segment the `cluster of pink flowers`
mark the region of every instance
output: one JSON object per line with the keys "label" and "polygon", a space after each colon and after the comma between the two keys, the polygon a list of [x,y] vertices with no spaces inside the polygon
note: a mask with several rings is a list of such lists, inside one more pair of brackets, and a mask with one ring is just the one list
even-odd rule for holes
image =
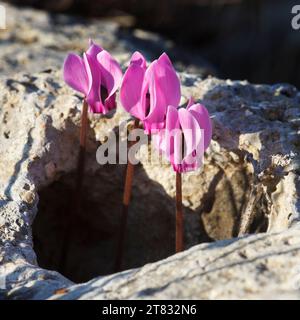
{"label": "cluster of pink flowers", "polygon": [[81,57],[74,54],[69,54],[64,63],[64,79],[67,84],[84,95],[91,112],[105,114],[116,107],[116,92],[120,88],[120,101],[126,111],[142,122],[146,134],[150,134],[155,138],[157,147],[160,152],[164,153],[171,163],[175,171],[180,173],[194,170],[200,167],[203,154],[210,144],[212,133],[212,127],[208,111],[202,104],[195,103],[191,97],[186,108],[179,106],[181,96],[180,81],[167,54],[163,53],[160,57],[148,66],[145,59],[141,53],[136,52],[132,55],[129,66],[123,76],[121,68],[117,61],[106,51],[90,40],[90,47]]}

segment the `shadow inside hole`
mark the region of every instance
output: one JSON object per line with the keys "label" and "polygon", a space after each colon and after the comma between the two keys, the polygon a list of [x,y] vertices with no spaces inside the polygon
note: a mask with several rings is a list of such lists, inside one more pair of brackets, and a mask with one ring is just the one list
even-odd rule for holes
{"label": "shadow inside hole", "polygon": [[[119,229],[119,225],[121,218],[125,165],[106,165],[101,167],[95,172],[85,174],[82,192],[82,206],[76,215],[71,212],[67,214],[71,207],[76,173],[70,173],[63,176],[57,181],[40,191],[38,213],[33,225],[34,250],[37,254],[38,262],[41,267],[58,271],[75,282],[84,282],[100,275],[110,274],[114,272],[114,267]],[[135,268],[150,262],[158,261],[175,253],[175,200],[167,194],[162,185],[150,179],[141,165],[136,165],[135,170],[131,202],[129,212],[123,265],[123,269]],[[239,218],[238,209],[242,206],[241,199],[244,195],[233,194],[236,190],[240,190],[245,176],[241,174],[229,181],[224,173],[219,171],[214,176],[207,191],[203,193],[200,206],[194,210],[184,206],[185,237],[185,249],[197,244],[232,237]],[[71,234],[66,264],[63,271],[60,266],[60,260],[66,222],[70,223],[67,219],[68,215],[72,221]],[[231,201],[237,201],[236,205],[232,205]],[[231,198],[236,195],[236,199]]]}
{"label": "shadow inside hole", "polygon": [[[34,248],[37,254],[39,265],[44,268],[56,270],[75,282],[87,281],[96,276],[113,273],[121,214],[124,177],[126,167],[122,165],[107,165],[102,167],[94,173],[85,173],[81,210],[74,216],[72,212],[68,215],[71,205],[76,174],[72,173],[66,174],[57,181],[40,191],[38,214],[33,225]],[[137,267],[149,262],[160,260],[174,254],[175,214],[175,208],[174,199],[168,196],[161,185],[149,179],[142,166],[138,165],[135,169],[135,176],[129,213],[123,265],[124,269]],[[71,234],[65,270],[60,269],[60,256],[66,223],[71,223],[65,219],[69,216],[72,221]],[[201,237],[193,240],[191,245],[209,240],[203,228]],[[193,212],[185,207],[185,214]]]}

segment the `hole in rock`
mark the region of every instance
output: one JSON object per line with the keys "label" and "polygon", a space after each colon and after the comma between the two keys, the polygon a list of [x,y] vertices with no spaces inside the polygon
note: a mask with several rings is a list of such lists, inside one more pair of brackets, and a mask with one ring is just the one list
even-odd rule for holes
{"label": "hole in rock", "polygon": [[[125,165],[107,165],[99,167],[96,172],[89,173],[87,168],[85,176],[82,197],[82,207],[76,216],[70,211],[71,225],[71,233],[65,269],[60,269],[60,258],[67,214],[70,210],[76,174],[72,172],[61,176],[59,180],[46,187],[39,192],[39,201],[38,212],[33,225],[34,250],[37,254],[38,262],[41,267],[58,271],[75,282],[81,282],[89,280],[97,276],[113,273],[121,212],[121,207],[125,169]],[[208,164],[200,175],[190,175],[189,179],[183,183],[183,194],[188,195],[184,202],[185,242],[185,249],[199,243],[228,238],[235,236],[241,213],[250,184],[248,175],[243,165],[239,166],[235,164],[225,171],[212,164]],[[135,170],[134,183],[129,214],[123,269],[133,268],[168,257],[174,253],[175,215],[175,205],[174,198],[165,189],[161,183],[150,179],[142,165],[136,165]],[[262,232],[267,230],[263,212],[259,212],[251,227],[251,232]]]}

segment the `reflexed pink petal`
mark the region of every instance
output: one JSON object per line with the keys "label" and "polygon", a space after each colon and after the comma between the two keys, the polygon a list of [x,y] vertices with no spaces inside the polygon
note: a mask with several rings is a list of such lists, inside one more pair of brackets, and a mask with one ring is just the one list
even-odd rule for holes
{"label": "reflexed pink petal", "polygon": [[100,92],[101,80],[101,76],[99,66],[99,64],[96,59],[91,56],[92,55],[84,54],[83,56],[87,72],[89,76],[90,82],[89,90],[87,96],[87,101],[94,113],[102,113],[98,111],[97,110],[100,108],[96,106],[96,102],[101,102]]}
{"label": "reflexed pink petal", "polygon": [[97,73],[96,71],[95,73],[95,68],[90,60],[92,59],[88,58],[87,54],[84,53],[83,56],[83,60],[85,68],[88,78],[88,91],[87,96],[88,96],[92,88],[94,82],[95,84],[95,79],[98,78],[98,82],[100,83],[100,79]]}
{"label": "reflexed pink petal", "polygon": [[188,108],[195,104],[195,101],[193,97],[190,97],[187,104],[187,109],[190,109]]}
{"label": "reflexed pink petal", "polygon": [[109,112],[111,110],[116,108],[116,95],[114,92],[114,94],[110,96],[105,100],[104,107],[104,111],[103,113],[105,114]]}
{"label": "reflexed pink petal", "polygon": [[166,134],[167,142],[166,146],[162,146],[169,152],[170,152],[171,157],[171,161],[175,161],[174,156],[178,158],[178,154],[176,150],[175,151],[175,146],[179,144],[180,142],[181,136],[179,118],[178,109],[172,106],[169,106],[167,110],[166,121]]}
{"label": "reflexed pink petal", "polygon": [[201,160],[204,153],[203,142],[201,131],[199,124],[193,115],[187,110],[182,108],[183,109],[179,109],[179,120],[182,131],[184,136],[184,140],[185,148],[184,157],[181,163],[183,165],[181,169],[183,172],[188,171],[194,170],[200,166],[202,161]]}
{"label": "reflexed pink petal", "polygon": [[168,107],[166,117],[166,129],[168,130],[179,129],[180,127],[179,118],[178,109],[171,105],[169,106]]}
{"label": "reflexed pink petal", "polygon": [[157,61],[153,61],[147,70],[145,77],[145,83],[149,84],[148,87],[150,102],[149,109],[147,110],[145,109],[146,103],[146,96],[144,92],[142,92],[142,103],[143,111],[145,114],[145,118],[144,122],[146,125],[146,133],[155,133],[159,129],[163,128],[167,109],[168,106],[166,102],[165,96],[165,92],[162,91],[158,77],[158,72],[155,71],[158,67]]}
{"label": "reflexed pink petal", "polygon": [[163,128],[165,119],[166,112],[168,105],[178,105],[180,100],[180,83],[175,71],[172,66],[167,54],[163,54],[159,59],[152,62],[145,73],[145,82],[149,87],[143,86],[149,91],[150,99],[150,107],[147,111],[145,107],[146,92],[142,89],[142,102],[141,106],[145,115],[144,123],[146,124],[146,133],[155,133],[158,129]]}
{"label": "reflexed pink petal", "polygon": [[143,121],[146,134],[155,133],[164,127],[167,108],[170,105],[178,106],[181,97],[179,80],[170,60],[166,54],[162,54],[158,60],[154,60],[146,69],[146,60],[139,52],[135,52],[132,56],[129,67],[128,68],[123,79],[120,95],[122,104],[126,110],[136,117]]}
{"label": "reflexed pink petal", "polygon": [[116,108],[116,104],[115,97],[113,94],[109,99],[108,98],[104,104],[100,101],[92,102],[90,105],[90,110],[94,113],[106,114],[111,110]]}
{"label": "reflexed pink petal", "polygon": [[172,64],[171,60],[170,59],[166,53],[164,53],[166,52],[162,53],[158,60],[159,62],[170,66],[173,67]]}
{"label": "reflexed pink petal", "polygon": [[120,92],[120,99],[123,106],[125,110],[140,120],[144,120],[144,114],[141,105],[141,95],[145,73],[145,69],[136,64],[131,64],[126,71],[122,81]]}
{"label": "reflexed pink petal", "polygon": [[204,105],[198,103],[189,107],[188,109],[197,120],[200,126],[204,131],[204,149],[205,151],[208,147],[211,141],[212,135],[212,125],[209,114],[207,110]]}
{"label": "reflexed pink petal", "polygon": [[115,93],[121,82],[122,76],[122,72],[120,67],[116,60],[113,59],[109,53],[105,51],[91,40],[90,41],[90,48],[83,54],[83,58],[73,54],[69,55],[66,60],[64,66],[64,76],[65,80],[71,87],[80,92],[84,93],[89,106],[89,110],[95,113],[106,113],[110,110],[116,107]]}
{"label": "reflexed pink petal", "polygon": [[[177,109],[170,105],[167,110],[165,128],[155,135],[155,145],[159,151],[164,153],[166,157],[171,163],[175,172],[186,172],[195,170],[202,165],[202,159],[204,152],[204,141],[199,123],[192,113],[188,110],[183,108]],[[182,148],[184,144],[184,151]]]}
{"label": "reflexed pink petal", "polygon": [[67,84],[75,90],[82,93],[82,94],[87,95],[89,90],[89,79],[83,59],[77,55],[72,53],[67,56],[67,57],[64,63],[63,72],[64,79]]}
{"label": "reflexed pink petal", "polygon": [[105,112],[105,108],[102,102],[100,101],[95,101],[97,102],[92,102],[91,105],[91,109],[93,113],[97,113],[104,114]]}
{"label": "reflexed pink petal", "polygon": [[122,78],[122,71],[118,62],[105,50],[102,50],[97,56],[97,61],[98,59],[101,75],[101,84],[107,89],[108,93],[108,97],[112,96],[117,90],[118,88],[121,84]]}
{"label": "reflexed pink petal", "polygon": [[159,151],[164,153],[167,159],[173,164],[174,162],[174,141],[179,139],[178,138],[178,129],[180,132],[180,128],[178,116],[178,112],[176,108],[172,106],[169,106],[167,110],[165,126],[165,129],[160,130],[157,134],[153,135],[156,137],[155,140],[155,145],[156,147]]}
{"label": "reflexed pink petal", "polygon": [[181,96],[180,81],[172,64],[167,54],[163,53],[159,58],[157,62],[157,66],[155,69],[156,76],[156,80],[161,89],[164,94],[167,106],[170,105],[179,106]]}
{"label": "reflexed pink petal", "polygon": [[96,58],[98,54],[99,53],[104,50],[100,47],[100,46],[96,44],[90,39],[89,41],[89,45],[90,45],[88,50],[86,52],[87,54],[96,59]]}
{"label": "reflexed pink petal", "polygon": [[155,66],[157,62],[157,60],[153,60],[155,61],[152,61],[148,67],[147,69],[146,67],[145,78],[145,82],[148,83],[149,83],[152,78],[153,78],[154,70]]}
{"label": "reflexed pink petal", "polygon": [[144,57],[140,52],[136,51],[137,52],[134,52],[131,58],[130,63],[130,64],[135,63],[133,64],[137,64],[143,68],[146,69],[146,61]]}
{"label": "reflexed pink petal", "polygon": [[156,62],[156,60],[154,60],[145,71],[143,83],[141,93],[141,108],[143,116],[143,120],[147,117],[153,108],[154,101],[156,101],[156,97],[154,96],[155,92],[155,88],[154,90],[153,88],[155,84],[154,81],[154,77],[153,68]]}
{"label": "reflexed pink petal", "polygon": [[201,142],[202,137],[201,130],[199,124],[193,115],[187,110],[183,108],[182,108],[178,110],[179,120],[180,126],[183,132],[187,146],[185,154],[188,155],[188,154],[192,154],[193,151],[197,149],[197,147]]}

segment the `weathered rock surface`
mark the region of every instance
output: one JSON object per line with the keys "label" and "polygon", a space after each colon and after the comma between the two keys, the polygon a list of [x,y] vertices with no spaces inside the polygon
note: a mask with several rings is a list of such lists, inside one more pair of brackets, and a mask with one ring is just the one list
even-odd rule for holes
{"label": "weathered rock surface", "polygon": [[83,52],[87,47],[89,38],[94,40],[107,50],[111,52],[116,59],[120,62],[124,62],[128,60],[133,51],[139,50],[150,60],[154,59],[164,51],[168,51],[171,56],[178,67],[186,70],[195,71],[202,74],[211,74],[214,70],[205,60],[201,59],[198,55],[194,55],[181,48],[177,48],[172,41],[159,36],[157,34],[137,29],[123,31],[121,21],[102,19],[104,20],[88,19],[59,14],[51,14],[44,11],[27,8],[17,8],[6,3],[0,1],[0,5],[2,5],[6,8],[7,24],[6,29],[0,31],[0,76],[5,76],[19,72],[28,72],[33,73],[53,67],[60,68],[67,53],[70,52]]}
{"label": "weathered rock surface", "polygon": [[[50,15],[41,11],[15,8],[6,4],[8,22],[7,29],[0,32],[0,189],[0,297],[5,299],[110,298],[276,298],[288,297],[298,298],[299,290],[298,284],[300,259],[298,247],[299,195],[299,112],[300,93],[293,87],[285,84],[272,86],[258,85],[209,78],[203,81],[200,77],[185,73],[181,75],[183,85],[182,104],[192,95],[207,105],[214,121],[214,139],[207,153],[203,170],[184,175],[183,185],[186,245],[190,250],[163,260],[174,253],[174,175],[168,164],[147,163],[148,149],[143,147],[140,154],[141,164],[136,167],[125,252],[125,269],[137,268],[149,263],[154,263],[116,275],[102,277],[77,285],[53,270],[58,270],[75,282],[81,283],[101,275],[112,273],[120,213],[124,169],[124,165],[100,166],[95,160],[96,151],[101,141],[121,124],[130,120],[122,108],[106,117],[91,115],[82,211],[72,218],[72,239],[66,269],[60,270],[59,262],[62,242],[74,185],[77,157],[81,98],[63,84],[60,68],[66,53],[70,51],[82,51],[87,47],[84,39],[93,38],[109,50],[122,64],[136,48],[152,59],[164,50],[185,60],[188,55],[156,35],[139,30],[122,33],[118,22],[80,20],[62,15]],[[232,239],[236,234],[268,232],[241,239]],[[206,66],[200,73],[208,73]],[[23,72],[12,77],[17,70]]]}
{"label": "weathered rock surface", "polygon": [[279,234],[250,236],[237,240],[226,240],[211,244],[206,244],[195,246],[189,250],[153,264],[147,265],[140,269],[128,271],[123,273],[93,280],[85,284],[70,287],[66,293],[52,296],[51,299],[174,299],[182,298],[187,299],[197,298],[202,299],[300,299],[300,247],[299,228],[294,228]]}
{"label": "weathered rock surface", "polygon": [[69,16],[59,15],[51,15],[46,12],[24,8],[19,9],[4,3],[0,4],[6,7],[7,24],[6,29],[0,31],[0,74],[5,76],[20,71],[26,71],[33,72],[52,67],[61,67],[63,61],[67,52],[72,51],[77,52],[81,52],[85,50],[87,46],[87,40],[90,38],[94,39],[103,45],[106,49],[111,51],[119,59],[127,59],[129,52],[125,49],[124,44],[117,40],[118,24],[113,22],[81,20]]}
{"label": "weathered rock surface", "polygon": [[[149,164],[146,160],[147,149],[141,152],[141,165],[137,166],[130,214],[125,264],[126,268],[138,267],[150,262],[158,262],[118,274],[98,278],[76,286],[57,272],[39,268],[33,248],[32,225],[35,233],[34,243],[40,265],[57,271],[60,238],[63,231],[60,221],[65,218],[60,199],[67,198],[68,188],[72,190],[72,173],[76,166],[81,99],[63,84],[60,71],[54,68],[35,74],[20,74],[0,81],[0,273],[5,281],[0,282],[0,296],[5,299],[158,298],[299,298],[300,236],[299,223],[299,92],[291,85],[253,85],[249,83],[211,78],[205,79],[181,73],[183,87],[182,103],[191,95],[207,105],[214,123],[214,138],[206,156],[203,170],[183,176],[186,235],[186,248],[193,247],[182,253],[163,260],[173,253],[173,220],[174,174],[168,165]],[[116,113],[106,117],[91,115],[88,144],[87,185],[85,195],[89,204],[84,208],[84,217],[74,217],[78,224],[66,274],[80,283],[95,276],[112,272],[116,229],[119,219],[123,167],[119,165],[100,166],[94,158],[100,141],[123,121],[128,121],[128,115],[119,107]],[[246,219],[247,233],[268,232],[239,239],[229,239],[237,234],[239,224]],[[213,240],[220,241],[194,246],[199,243]]]}

